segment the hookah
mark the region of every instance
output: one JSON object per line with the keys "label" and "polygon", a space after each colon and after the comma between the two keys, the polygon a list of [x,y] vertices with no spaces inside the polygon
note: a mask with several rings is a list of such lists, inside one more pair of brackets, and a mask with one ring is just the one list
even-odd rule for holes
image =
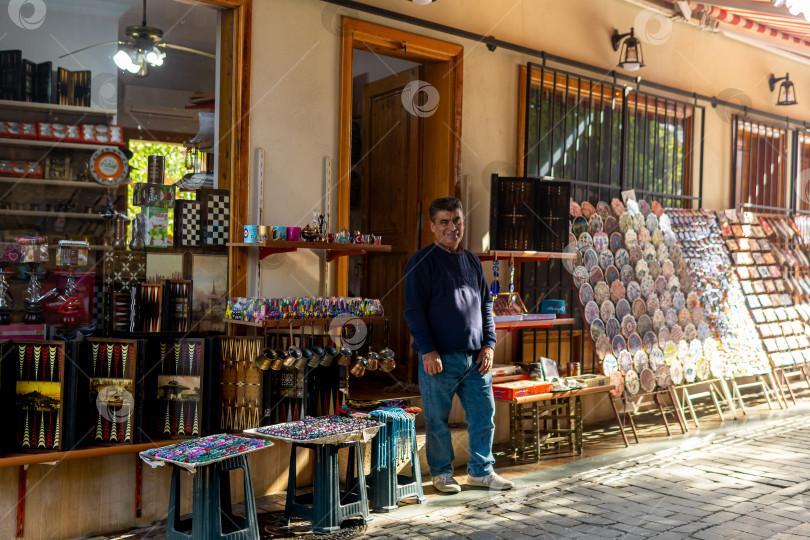
{"label": "hookah", "polygon": [[11,294],[9,286],[6,280],[6,276],[14,274],[6,269],[8,265],[19,260],[20,256],[20,251],[18,246],[14,245],[10,245],[0,251],[0,325],[6,325],[10,323],[10,318],[14,305],[14,300]]}
{"label": "hookah", "polygon": [[44,322],[44,310],[42,306],[43,302],[50,299],[55,293],[55,289],[42,294],[41,291],[42,287],[38,279],[37,268],[39,264],[49,260],[47,243],[45,237],[21,237],[16,239],[22,254],[21,261],[28,265],[29,282],[26,291],[27,295],[24,304],[25,313],[22,321],[27,324],[40,324]]}
{"label": "hookah", "polygon": [[75,283],[75,272],[79,266],[87,266],[87,262],[89,250],[89,243],[85,241],[71,241],[61,240],[57,254],[56,264],[66,270],[66,283],[63,291],[55,288],[48,292],[56,298],[48,303],[47,307],[58,311],[62,316],[62,325],[74,325],[77,320],[77,314],[81,309],[81,303],[78,297],[79,291]]}

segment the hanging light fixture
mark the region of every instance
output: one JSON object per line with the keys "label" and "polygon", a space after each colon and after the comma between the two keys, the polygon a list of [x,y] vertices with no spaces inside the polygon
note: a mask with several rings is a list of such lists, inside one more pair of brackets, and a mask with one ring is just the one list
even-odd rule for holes
{"label": "hanging light fixture", "polygon": [[631,28],[630,33],[621,34],[615,29],[612,35],[611,41],[614,51],[621,49],[618,66],[628,71],[635,71],[644,66],[642,50],[640,41],[634,36],[634,28]]}
{"label": "hanging light fixture", "polygon": [[778,98],[776,104],[780,106],[795,105],[797,104],[794,84],[789,79],[789,75],[787,72],[784,77],[776,78],[772,73],[769,78],[769,88],[773,93],[777,82],[782,81],[779,88]]}

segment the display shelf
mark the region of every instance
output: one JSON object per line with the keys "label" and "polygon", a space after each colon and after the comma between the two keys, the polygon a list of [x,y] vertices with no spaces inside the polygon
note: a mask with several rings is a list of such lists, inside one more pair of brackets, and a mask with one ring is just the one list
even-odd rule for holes
{"label": "display shelf", "polygon": [[369,252],[390,252],[392,248],[388,245],[364,244],[352,244],[329,242],[282,241],[268,241],[263,243],[248,243],[236,242],[226,243],[230,247],[243,247],[260,248],[260,253],[259,257],[261,261],[268,256],[274,254],[289,252],[294,252],[299,249],[318,250],[327,250],[327,261],[331,261],[339,257],[362,254]]}
{"label": "display shelf", "polygon": [[95,213],[64,212],[46,211],[22,210],[0,210],[0,216],[30,216],[53,217],[59,217],[94,220],[101,220],[105,219],[105,216]]}
{"label": "display shelf", "polygon": [[371,317],[347,316],[338,318],[317,318],[295,319],[276,319],[264,321],[244,321],[232,319],[223,319],[225,323],[260,328],[288,328],[292,322],[293,327],[299,327],[303,322],[305,325],[314,324],[327,324],[335,320],[344,319],[348,320],[359,319],[367,323],[383,323],[387,321],[388,317]]}
{"label": "display shelf", "polygon": [[557,326],[570,325],[575,324],[575,318],[557,318],[559,319],[541,320],[507,321],[499,322],[495,322],[495,330],[501,330],[512,331],[517,330],[536,329],[549,328]]}
{"label": "display shelf", "polygon": [[497,259],[502,260],[514,259],[522,262],[541,261],[545,261],[551,259],[573,259],[577,256],[575,252],[549,252],[527,251],[514,251],[495,250],[484,253],[475,253],[481,261],[488,261]]}
{"label": "display shelf", "polygon": [[46,186],[58,186],[71,187],[79,189],[92,189],[105,190],[116,189],[118,186],[108,186],[93,182],[88,182],[65,180],[32,178],[26,177],[0,177],[0,183],[27,184]]}
{"label": "display shelf", "polygon": [[103,116],[112,117],[118,114],[116,109],[108,109],[77,106],[70,106],[47,103],[29,102],[10,100],[0,100],[0,109],[6,109],[27,111],[51,113],[59,113],[82,114],[96,116]]}
{"label": "display shelf", "polygon": [[0,468],[7,467],[23,466],[35,464],[54,464],[59,461],[63,461],[104,457],[114,455],[131,454],[180,442],[184,439],[173,439],[171,440],[160,440],[130,445],[108,446],[92,446],[80,449],[56,452],[45,452],[33,454],[9,453],[0,458]]}
{"label": "display shelf", "polygon": [[0,146],[11,146],[35,148],[52,148],[82,150],[95,151],[101,148],[112,146],[117,147],[121,145],[107,144],[99,144],[79,143],[67,142],[24,139],[0,138]]}

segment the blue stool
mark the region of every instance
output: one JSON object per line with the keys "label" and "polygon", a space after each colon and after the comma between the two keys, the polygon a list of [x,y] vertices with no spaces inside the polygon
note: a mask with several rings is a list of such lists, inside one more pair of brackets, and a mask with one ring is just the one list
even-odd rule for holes
{"label": "blue stool", "polygon": [[[167,540],[259,540],[259,530],[251,476],[248,461],[244,454],[205,466],[198,466],[193,483],[192,518],[184,520],[180,520],[180,467],[173,467],[166,535]],[[230,493],[230,470],[242,469],[244,480],[244,494],[245,518],[233,515]],[[190,529],[191,534],[182,533]]]}
{"label": "blue stool", "polygon": [[[313,533],[324,534],[339,530],[342,521],[350,517],[359,516],[365,521],[370,521],[362,454],[359,442],[337,444],[316,444],[292,443],[285,510],[279,525],[288,526],[291,518],[297,517],[311,522]],[[302,495],[300,502],[296,496],[296,448],[306,448],[314,451],[313,489],[312,494]],[[349,456],[346,485],[346,492],[340,492],[338,451],[344,447],[349,447]]]}
{"label": "blue stool", "polygon": [[[373,439],[372,459],[370,485],[370,498],[372,509],[376,512],[390,512],[398,509],[398,502],[406,498],[415,497],[418,505],[427,500],[423,493],[420,464],[415,433],[415,429],[410,432],[411,446],[411,477],[397,474],[397,468],[394,458],[395,449],[390,437],[385,452],[380,452],[379,448],[382,443],[383,430],[380,430]],[[377,456],[385,453],[383,457],[384,463],[379,464]],[[387,429],[388,433],[392,433],[392,429]],[[392,422],[388,421],[388,428]]]}

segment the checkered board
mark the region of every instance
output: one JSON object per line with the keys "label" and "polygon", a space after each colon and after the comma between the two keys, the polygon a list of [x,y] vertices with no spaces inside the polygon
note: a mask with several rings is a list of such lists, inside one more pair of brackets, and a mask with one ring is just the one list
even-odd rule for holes
{"label": "checkered board", "polygon": [[198,192],[198,199],[203,207],[202,211],[203,217],[203,235],[202,244],[209,246],[220,246],[224,247],[230,238],[229,224],[230,220],[230,196],[228,190],[199,189]]}
{"label": "checkered board", "polygon": [[175,231],[174,238],[175,244],[179,247],[191,247],[201,245],[202,235],[200,220],[201,204],[199,201],[182,200],[177,200],[175,204]]}

